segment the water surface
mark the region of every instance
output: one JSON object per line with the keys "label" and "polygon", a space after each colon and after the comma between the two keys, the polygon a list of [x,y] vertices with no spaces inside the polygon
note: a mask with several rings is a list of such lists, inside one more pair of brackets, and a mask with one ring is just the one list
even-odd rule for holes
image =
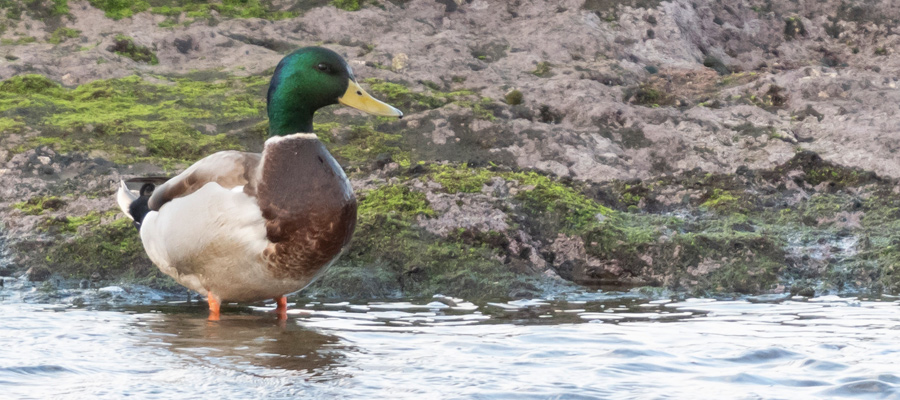
{"label": "water surface", "polygon": [[221,398],[392,398],[491,399],[495,398],[626,399],[743,399],[900,398],[900,303],[894,300],[870,301],[832,297],[772,302],[691,299],[684,301],[649,301],[633,297],[589,294],[564,301],[538,300],[490,303],[477,306],[458,298],[416,302],[312,303],[295,304],[287,321],[277,321],[265,307],[229,309],[220,322],[208,322],[203,307],[176,303],[100,311],[67,306],[31,304],[9,301],[0,304],[0,385],[3,398],[135,398],[140,399]]}

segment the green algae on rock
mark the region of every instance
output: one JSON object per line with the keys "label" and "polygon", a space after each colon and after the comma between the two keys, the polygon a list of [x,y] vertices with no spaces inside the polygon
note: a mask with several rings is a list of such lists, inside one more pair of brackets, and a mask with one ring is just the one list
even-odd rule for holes
{"label": "green algae on rock", "polygon": [[535,69],[529,73],[542,78],[551,77],[553,75],[552,70],[552,64],[546,61],[544,61],[537,64]]}
{"label": "green algae on rock", "polygon": [[183,79],[161,80],[161,83],[151,83],[137,76],[108,80],[98,80],[70,90],[39,75],[20,75],[0,83],[0,115],[10,128],[25,125],[43,129],[43,135],[29,138],[17,148],[20,152],[41,145],[49,145],[60,151],[105,152],[113,161],[128,163],[143,160],[166,164],[192,161],[212,151],[240,148],[237,137],[226,133],[202,132],[197,129],[212,124],[251,124],[261,120],[265,105],[261,94],[266,85],[265,79],[258,77],[234,78],[213,82],[200,82]]}
{"label": "green algae on rock", "polygon": [[[511,267],[511,239],[517,230],[528,234],[541,243],[541,257],[558,276],[580,284],[610,288],[654,286],[700,295],[753,294],[786,291],[900,293],[894,270],[899,253],[891,245],[900,211],[891,183],[867,173],[825,162],[812,153],[802,153],[774,170],[746,171],[731,175],[687,173],[650,182],[614,182],[590,188],[556,181],[542,174],[446,164],[424,165],[424,172],[397,176],[399,183],[382,186],[361,202],[361,224],[350,254],[314,288],[315,293],[338,293],[340,285],[365,288],[357,279],[378,277],[379,297],[397,293],[422,296],[432,289],[447,294],[468,293],[467,284],[496,295],[497,289],[472,277],[489,276],[517,289],[505,290],[507,294],[532,290],[538,275]],[[415,188],[428,181],[440,184],[447,194],[463,198],[496,193],[489,183],[516,187],[515,195],[489,195],[489,201],[500,206],[513,223],[508,231],[482,231],[459,228],[451,234],[435,234],[421,228],[430,220],[442,218]],[[466,257],[474,254],[481,258],[469,269],[446,259],[440,264],[440,257]],[[391,208],[368,208],[376,204],[394,204],[403,214],[392,213]],[[594,192],[616,209],[611,209],[587,194]],[[350,272],[356,263],[367,266],[359,275]],[[863,193],[873,196],[867,203],[855,199]],[[445,278],[448,273],[461,279],[462,285]],[[568,253],[580,246],[584,249],[579,257]],[[802,187],[776,190],[779,186],[793,184]],[[797,200],[797,190],[810,197]],[[845,255],[834,253],[842,245]]]}
{"label": "green algae on rock", "polygon": [[435,215],[423,193],[411,190],[405,185],[386,185],[362,195],[359,205],[359,222],[348,252],[309,289],[312,293],[325,296],[354,297],[362,296],[379,298],[403,296],[421,297],[441,293],[450,293],[471,299],[504,298],[520,292],[535,294],[534,278],[516,272],[498,260],[498,249],[490,246],[445,238],[427,231],[415,223],[416,218],[427,218]]}
{"label": "green algae on rock", "polygon": [[145,1],[140,0],[136,1],[110,0],[89,0],[91,5],[105,12],[106,17],[117,20],[130,17],[134,14],[147,10],[149,8],[149,4]]}
{"label": "green algae on rock", "polygon": [[337,8],[347,11],[357,11],[361,9],[360,0],[332,0],[331,4]]}
{"label": "green algae on rock", "polygon": [[[149,8],[150,13],[167,16],[166,20],[159,24],[160,27],[170,27],[180,24],[188,26],[195,22],[206,20],[211,24],[215,24],[214,11],[219,17],[234,18],[258,18],[270,20],[281,20],[291,18],[299,15],[299,11],[292,11],[278,10],[271,1],[245,0],[225,0],[221,2],[209,1],[173,0],[169,1],[153,1],[153,6]],[[292,8],[304,7],[305,8],[326,3],[328,0],[318,0],[296,5]]]}
{"label": "green algae on rock", "polygon": [[132,38],[122,35],[116,35],[114,42],[107,50],[114,53],[131,59],[138,62],[147,63],[151,65],[155,65],[159,62],[155,53],[149,48],[135,44]]}
{"label": "green algae on rock", "polygon": [[[0,97],[1,156],[12,165],[5,177],[16,196],[6,200],[9,239],[29,228],[38,238],[34,253],[55,246],[110,222],[103,204],[78,193],[76,187],[123,174],[164,173],[215,150],[228,148],[257,150],[268,133],[262,110],[265,85],[248,85],[224,72],[247,51],[267,58],[293,45],[320,41],[356,59],[353,65],[367,90],[401,104],[409,119],[365,121],[351,114],[325,111],[318,115],[315,131],[344,167],[360,197],[397,207],[399,212],[369,204],[371,222],[362,224],[355,243],[376,253],[351,255],[352,263],[339,263],[322,293],[359,292],[362,296],[465,290],[437,277],[434,259],[468,249],[489,259],[482,271],[514,271],[513,277],[556,276],[587,285],[620,288],[642,285],[710,295],[771,292],[803,294],[863,290],[897,293],[896,182],[805,156],[802,149],[818,150],[824,158],[898,177],[889,122],[897,97],[891,36],[897,25],[896,5],[888,2],[758,2],[749,6],[738,1],[661,3],[657,0],[593,0],[569,5],[442,1],[424,8],[405,1],[338,3],[361,6],[362,12],[336,11],[331,0],[305,2],[146,0],[146,4],[98,0],[92,3],[120,16],[131,13],[143,44],[150,46],[167,65],[151,66],[86,45],[64,56],[59,50],[89,43],[108,43],[118,29],[95,9],[79,6],[50,19],[40,8],[70,5],[64,0],[36,2],[1,0],[7,19],[0,18],[8,65],[4,76],[40,72],[64,82],[85,82],[119,73],[201,70],[178,78],[143,75],[139,83],[111,80],[130,89],[120,92],[113,87],[75,99],[73,89],[42,80],[10,80],[7,88],[26,94]],[[419,268],[401,265],[402,257],[377,253],[393,250],[379,234],[380,220],[400,221],[396,244],[421,262]],[[72,177],[67,158],[103,169],[110,159],[117,171]],[[55,46],[45,44],[61,26],[84,30],[80,37]],[[92,105],[89,114],[105,107],[118,117],[83,116],[67,99]],[[393,69],[398,42],[409,59],[403,69]],[[268,21],[313,9],[313,17],[273,23]],[[56,210],[38,204],[54,195],[67,204]],[[193,39],[189,55],[170,44]],[[530,74],[544,61],[551,79]],[[545,21],[583,21],[564,28]],[[336,19],[336,24],[321,24],[321,15]],[[49,149],[61,152],[44,165]],[[87,21],[109,27],[86,30]],[[532,40],[520,43],[526,26]],[[265,69],[248,64],[237,71]],[[429,253],[422,249],[447,244]],[[224,93],[214,85],[228,83]]]}
{"label": "green algae on rock", "polygon": [[59,44],[67,40],[67,39],[76,38],[81,34],[81,31],[72,28],[60,27],[55,30],[51,35],[47,42],[53,44]]}
{"label": "green algae on rock", "polygon": [[158,271],[146,257],[139,236],[135,234],[131,221],[124,217],[107,224],[93,223],[85,233],[69,238],[48,250],[46,257],[46,261],[53,271],[67,278],[79,278],[95,276],[108,280],[124,280],[132,282],[146,284],[152,287],[171,290],[179,288],[175,282]]}
{"label": "green algae on rock", "polygon": [[465,108],[472,109],[478,119],[493,120],[495,117],[489,109],[492,102],[490,98],[478,96],[474,91],[466,89],[448,92],[442,91],[436,88],[436,84],[426,85],[427,90],[420,92],[413,91],[408,87],[398,83],[389,82],[374,78],[363,80],[372,92],[403,109],[412,112],[416,112],[436,109],[449,104],[455,104]]}
{"label": "green algae on rock", "polygon": [[[403,144],[401,135],[382,132],[375,129],[370,125],[356,125],[350,127],[349,131],[333,140],[329,140],[330,148],[338,159],[349,163],[353,166],[363,167],[380,157],[386,157],[391,160],[408,166],[410,161],[409,152]],[[319,134],[320,137],[328,137]]]}
{"label": "green algae on rock", "polygon": [[517,89],[514,89],[506,94],[504,98],[506,103],[510,105],[518,105],[523,103],[524,99],[522,92]]}
{"label": "green algae on rock", "polygon": [[24,201],[13,204],[12,208],[20,210],[27,215],[39,215],[43,214],[45,210],[54,210],[58,209],[66,203],[56,196],[36,196]]}

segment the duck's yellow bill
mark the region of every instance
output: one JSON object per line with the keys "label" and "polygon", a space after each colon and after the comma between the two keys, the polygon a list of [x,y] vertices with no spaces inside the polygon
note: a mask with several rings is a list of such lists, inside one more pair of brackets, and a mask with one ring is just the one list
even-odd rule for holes
{"label": "duck's yellow bill", "polygon": [[347,91],[337,100],[342,104],[377,116],[396,117],[400,118],[404,115],[400,110],[376,99],[371,96],[361,88],[357,82],[349,80]]}

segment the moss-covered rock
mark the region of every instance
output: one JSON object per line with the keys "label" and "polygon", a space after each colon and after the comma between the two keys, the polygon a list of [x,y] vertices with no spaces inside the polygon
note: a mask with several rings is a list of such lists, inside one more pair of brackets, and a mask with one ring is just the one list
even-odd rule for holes
{"label": "moss-covered rock", "polygon": [[636,87],[630,88],[625,91],[623,100],[633,104],[653,107],[666,106],[674,104],[676,99],[663,89],[652,83],[645,83]]}
{"label": "moss-covered rock", "polygon": [[[355,123],[356,119],[325,113],[313,129],[356,179],[370,181],[359,195],[359,224],[348,253],[311,288],[312,293],[343,297],[427,296],[437,293],[474,298],[502,297],[535,294],[544,271],[584,285],[624,288],[641,285],[683,290],[698,294],[755,293],[808,288],[820,293],[830,290],[876,290],[894,293],[900,291],[900,282],[893,270],[900,255],[896,250],[900,202],[892,192],[893,183],[869,173],[828,163],[814,153],[800,152],[790,161],[770,170],[715,174],[693,171],[646,181],[615,181],[597,186],[501,166],[481,167],[465,163],[427,163],[411,146],[408,132],[396,133],[395,122]],[[142,159],[154,163],[189,162],[218,149],[239,148],[241,136],[258,145],[267,133],[262,117],[264,77],[226,78],[209,82],[158,77],[160,84],[133,77],[95,82],[70,89],[37,75],[23,75],[0,82],[0,119],[8,130],[39,127],[44,135],[27,138],[21,149],[49,145],[61,153],[99,150],[124,163]],[[68,277],[97,273],[112,278],[140,278],[162,286],[173,284],[151,267],[130,224],[110,209],[72,214],[67,207],[83,195],[60,192],[11,203],[23,215],[39,217],[35,230],[54,238],[42,262]],[[475,228],[445,217],[453,208],[474,202],[502,213],[501,228]],[[395,83],[372,87],[393,101],[445,103],[470,93],[445,93],[431,87],[417,94]],[[242,136],[208,132],[211,122],[247,127]],[[638,134],[611,129],[611,139],[640,148]],[[733,128],[752,136],[753,128]]]}
{"label": "moss-covered rock", "polygon": [[361,4],[360,0],[332,0],[332,3],[336,8],[348,11],[357,11],[361,9]]}
{"label": "moss-covered rock", "polygon": [[535,69],[530,73],[536,76],[544,78],[553,76],[552,69],[553,65],[546,61],[544,61],[537,64]]}
{"label": "moss-covered rock", "polygon": [[329,147],[339,159],[349,165],[368,169],[370,163],[381,157],[409,167],[410,155],[408,147],[404,145],[400,134],[392,134],[379,131],[370,125],[354,125],[344,132],[333,141],[329,140]]}
{"label": "moss-covered rock", "polygon": [[[439,108],[445,105],[467,100],[471,102],[473,98],[476,98],[476,93],[469,90],[463,90],[448,92],[438,90],[433,87],[426,86],[426,90],[422,91],[414,91],[407,86],[397,83],[389,82],[374,78],[364,80],[371,92],[379,98],[393,105],[412,112],[428,110]],[[472,106],[472,103],[467,104]]]}
{"label": "moss-covered rock", "polygon": [[[361,202],[360,227],[349,255],[317,287],[321,293],[339,293],[339,286],[366,287],[355,279],[376,279],[382,297],[394,293],[425,295],[439,291],[449,294],[464,294],[470,285],[482,292],[497,293],[494,287],[473,277],[490,277],[518,289],[507,292],[529,293],[528,282],[535,282],[535,272],[512,267],[531,255],[516,252],[517,235],[527,234],[536,240],[540,259],[559,276],[581,284],[608,287],[658,286],[699,295],[769,293],[773,292],[822,293],[841,291],[900,292],[895,270],[900,251],[896,251],[900,201],[892,191],[895,183],[858,170],[832,165],[812,153],[800,153],[790,161],[772,170],[757,171],[743,170],[733,175],[692,172],[646,182],[614,182],[593,187],[553,179],[540,173],[446,164],[424,165],[395,177],[400,180],[375,190]],[[416,194],[432,183],[438,184],[442,192],[461,198],[480,197],[503,209],[511,223],[507,231],[477,231],[461,228],[439,236],[421,228],[444,213],[429,206],[425,194]],[[379,210],[372,206],[392,204]]]}
{"label": "moss-covered rock", "polygon": [[416,224],[416,218],[427,218],[435,215],[423,193],[414,191],[403,185],[387,185],[364,194],[360,201],[358,226],[348,252],[309,290],[313,293],[328,296],[349,297],[395,297],[399,296],[426,297],[439,293],[472,299],[501,298],[535,292],[536,288],[527,275],[522,275],[501,261],[497,249],[486,244],[469,242],[459,238],[446,238],[430,233]]}
{"label": "moss-covered rock", "polygon": [[72,28],[60,27],[55,30],[47,40],[48,43],[55,44],[59,44],[71,38],[76,38],[80,36],[81,31]]}
{"label": "moss-covered rock", "polygon": [[24,45],[36,42],[37,38],[30,36],[24,36],[18,38],[14,40],[5,38],[0,39],[0,44],[7,45]]}
{"label": "moss-covered rock", "polygon": [[219,17],[232,18],[258,18],[272,20],[280,20],[294,17],[300,14],[300,10],[306,9],[327,4],[329,0],[320,0],[306,1],[292,6],[290,10],[283,10],[268,0],[226,0],[222,1],[169,0],[165,1],[151,1],[152,5],[149,9],[150,13],[167,16],[166,20],[159,24],[160,27],[172,27],[179,24],[188,25],[198,21],[207,21],[211,24],[215,24],[214,11]]}
{"label": "moss-covered rock", "polygon": [[92,223],[87,231],[51,248],[46,257],[46,261],[53,271],[65,277],[89,277],[93,275],[109,280],[125,280],[147,284],[153,287],[168,289],[177,288],[177,284],[170,278],[162,274],[146,257],[140,239],[131,222],[126,218],[120,218],[108,224]]}
{"label": "moss-covered rock", "polygon": [[510,105],[517,105],[522,104],[524,100],[524,96],[520,90],[514,89],[506,94],[504,98],[506,103]]}
{"label": "moss-covered rock", "polygon": [[130,17],[134,14],[149,9],[149,4],[145,1],[112,0],[89,0],[91,5],[104,11],[107,17],[117,20]]}
{"label": "moss-covered rock", "polygon": [[56,210],[65,205],[65,201],[55,196],[37,196],[31,198],[26,201],[15,203],[11,206],[15,209],[21,210],[25,215],[41,215],[47,210]]}
{"label": "moss-covered rock", "polygon": [[[225,0],[221,1],[201,0],[169,0],[161,1],[157,0],[145,1],[101,0],[90,0],[91,5],[104,11],[105,15],[109,18],[117,20],[130,17],[134,14],[149,10],[153,13],[177,18],[183,14],[192,21],[198,19],[205,19],[211,16],[210,11],[214,11],[223,16],[233,18],[263,18],[275,20],[289,18],[297,15],[297,12],[278,10],[271,1],[263,0]],[[67,0],[53,0],[59,2],[64,2]],[[312,3],[325,3],[313,1]]]}
{"label": "moss-covered rock", "polygon": [[107,50],[114,53],[131,59],[135,61],[156,65],[159,61],[155,53],[147,47],[135,44],[132,38],[122,35],[117,35],[114,40],[114,42]]}
{"label": "moss-covered rock", "polygon": [[168,165],[177,162],[191,162],[212,151],[241,148],[240,143],[245,132],[239,131],[234,135],[224,132],[209,131],[209,126],[249,126],[262,120],[265,105],[262,93],[266,86],[266,79],[261,77],[233,78],[211,82],[174,79],[164,83],[150,83],[136,76],[117,79],[95,81],[70,90],[39,75],[20,75],[0,83],[0,114],[5,129],[16,129],[26,126],[41,129],[44,134],[30,138],[13,150],[20,152],[42,145],[50,146],[61,152],[84,151],[100,151],[116,162],[131,163],[142,160]]}
{"label": "moss-covered rock", "polygon": [[805,26],[802,21],[799,17],[787,17],[785,21],[784,35],[786,39],[791,40],[807,35],[807,30],[806,32]]}

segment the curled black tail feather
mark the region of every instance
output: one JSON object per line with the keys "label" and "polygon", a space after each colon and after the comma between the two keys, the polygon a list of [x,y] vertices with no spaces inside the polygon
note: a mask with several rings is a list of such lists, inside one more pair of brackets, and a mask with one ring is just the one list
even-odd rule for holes
{"label": "curled black tail feather", "polygon": [[134,225],[139,232],[144,218],[150,211],[148,203],[150,197],[155,189],[155,185],[151,183],[145,183],[140,190],[140,196],[129,205],[129,213],[132,217],[134,221]]}

